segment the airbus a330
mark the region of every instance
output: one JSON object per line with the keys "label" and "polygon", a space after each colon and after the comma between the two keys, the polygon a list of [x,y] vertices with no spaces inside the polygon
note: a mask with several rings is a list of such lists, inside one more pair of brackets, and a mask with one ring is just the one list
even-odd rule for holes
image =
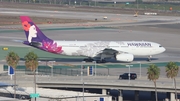
{"label": "airbus a330", "polygon": [[34,47],[44,51],[50,52],[50,53],[66,55],[73,56],[84,56],[88,57],[83,60],[86,61],[90,61],[105,62],[109,58],[113,58],[117,60],[118,61],[127,62],[131,62],[133,61],[135,56],[147,56],[149,61],[152,55],[163,53],[166,49],[159,44],[154,42],[144,41],[57,41],[49,38],[42,33],[42,32],[28,16],[20,16],[20,17],[22,24],[23,29],[24,29],[27,40],[23,42],[26,45]]}

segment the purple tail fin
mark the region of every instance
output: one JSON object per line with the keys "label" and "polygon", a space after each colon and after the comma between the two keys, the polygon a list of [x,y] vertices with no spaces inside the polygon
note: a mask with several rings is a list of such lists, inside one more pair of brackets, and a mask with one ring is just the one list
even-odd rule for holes
{"label": "purple tail fin", "polygon": [[57,46],[57,43],[45,36],[41,31],[32,21],[28,16],[20,16],[21,21],[23,29],[25,32],[25,36],[26,34],[27,41],[24,41],[24,44],[29,45],[30,45],[39,49],[53,53],[59,54],[57,53],[62,53],[62,48],[61,46]]}
{"label": "purple tail fin", "polygon": [[46,41],[51,41],[49,40],[53,41],[52,40],[46,37],[41,31],[32,21],[28,16],[20,16],[21,21],[23,29],[24,29],[26,35],[27,41],[28,43],[35,42],[42,42],[43,40]]}

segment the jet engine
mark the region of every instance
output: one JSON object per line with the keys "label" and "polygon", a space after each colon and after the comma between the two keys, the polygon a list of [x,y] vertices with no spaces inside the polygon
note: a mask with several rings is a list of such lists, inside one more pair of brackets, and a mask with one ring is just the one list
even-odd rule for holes
{"label": "jet engine", "polygon": [[125,62],[129,62],[133,61],[134,57],[133,54],[123,53],[119,54],[116,55],[116,60]]}

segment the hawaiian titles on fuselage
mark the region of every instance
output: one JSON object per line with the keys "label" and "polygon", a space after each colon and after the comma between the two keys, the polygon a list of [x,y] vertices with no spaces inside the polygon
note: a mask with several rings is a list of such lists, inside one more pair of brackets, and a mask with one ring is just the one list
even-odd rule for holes
{"label": "hawaiian titles on fuselage", "polygon": [[132,46],[141,47],[151,47],[151,43],[127,43],[128,46]]}

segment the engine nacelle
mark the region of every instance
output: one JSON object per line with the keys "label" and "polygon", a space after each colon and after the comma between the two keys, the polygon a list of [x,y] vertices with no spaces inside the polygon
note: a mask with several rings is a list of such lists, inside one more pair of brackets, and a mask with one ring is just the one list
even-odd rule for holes
{"label": "engine nacelle", "polygon": [[132,62],[134,58],[135,57],[131,54],[125,53],[120,53],[122,54],[117,54],[116,56],[116,60],[126,62]]}

